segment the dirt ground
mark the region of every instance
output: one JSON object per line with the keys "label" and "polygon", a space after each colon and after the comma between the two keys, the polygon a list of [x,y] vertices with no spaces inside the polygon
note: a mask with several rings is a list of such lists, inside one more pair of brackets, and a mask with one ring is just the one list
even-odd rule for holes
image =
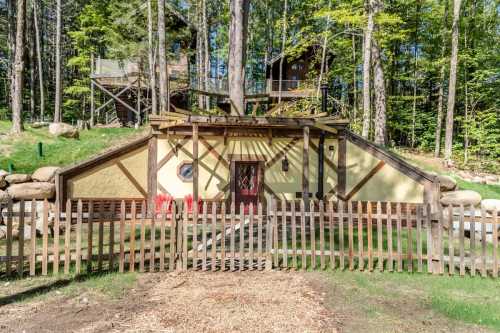
{"label": "dirt ground", "polygon": [[333,313],[323,306],[323,292],[313,289],[304,276],[298,273],[272,272],[212,273],[193,272],[180,274],[168,273],[144,274],[139,276],[136,285],[117,301],[87,292],[69,297],[63,295],[40,300],[8,304],[0,307],[0,331],[5,332],[187,332],[233,332],[238,331],[257,332],[337,332],[337,323]]}

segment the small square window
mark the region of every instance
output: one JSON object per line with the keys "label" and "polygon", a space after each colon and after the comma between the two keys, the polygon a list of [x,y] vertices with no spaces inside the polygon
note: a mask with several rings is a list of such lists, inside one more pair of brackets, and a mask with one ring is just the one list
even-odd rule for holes
{"label": "small square window", "polygon": [[183,162],[179,165],[178,170],[178,176],[182,181],[187,182],[192,182],[193,180],[193,163],[191,162]]}

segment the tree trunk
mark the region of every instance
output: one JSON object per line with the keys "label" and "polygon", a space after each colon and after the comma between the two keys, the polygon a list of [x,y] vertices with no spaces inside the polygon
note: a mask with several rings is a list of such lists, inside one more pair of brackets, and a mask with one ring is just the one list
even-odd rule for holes
{"label": "tree trunk", "polygon": [[[318,80],[317,92],[316,93],[316,98],[319,98],[320,89],[323,78],[325,72],[326,62],[326,54],[328,39],[328,35],[330,23],[330,16],[328,16],[324,33],[325,34],[323,38],[322,53],[321,61],[320,74]],[[329,1],[329,10],[331,7],[331,1]]]}
{"label": "tree trunk", "polygon": [[[210,67],[209,44],[208,32],[207,11],[206,0],[202,0],[202,5],[203,27],[203,31],[204,57],[204,77],[205,87],[208,86],[209,82]],[[207,111],[210,107],[210,96],[205,96],[204,106]]]}
{"label": "tree trunk", "polygon": [[445,138],[445,149],[444,156],[446,165],[451,165],[453,134],[454,113],[456,89],[456,82],[458,62],[458,50],[459,28],[460,10],[461,0],[453,0],[453,13],[452,36],[449,83],[447,112]]}
{"label": "tree trunk", "polygon": [[54,122],[62,122],[61,109],[62,90],[61,73],[61,31],[62,27],[61,14],[61,0],[57,0],[56,5],[56,38],[55,71],[55,79],[56,83],[55,92],[55,101],[54,118]]}
{"label": "tree trunk", "polygon": [[282,37],[281,56],[279,66],[279,84],[278,103],[281,103],[282,93],[282,88],[283,64],[285,56],[286,41],[287,27],[287,18],[288,4],[287,0],[285,0],[284,5],[283,16],[282,33]]}
{"label": "tree trunk", "polygon": [[16,33],[15,24],[16,26],[15,17],[15,0],[8,0],[7,6],[8,24],[8,61],[8,76],[10,84],[9,87],[9,105],[12,110],[13,105],[14,87],[14,70],[15,59],[14,61],[15,53],[15,41]]}
{"label": "tree trunk", "polygon": [[35,76],[35,58],[34,54],[35,54],[33,23],[34,18],[32,9],[30,12],[27,8],[27,13],[30,13],[30,16],[26,15],[28,20],[29,24],[26,29],[26,38],[28,41],[29,63],[30,91],[30,118],[33,123],[35,115],[36,104],[35,81],[36,81]]}
{"label": "tree trunk", "polygon": [[167,62],[166,45],[165,12],[165,0],[158,0],[158,26],[159,58],[160,84],[160,115],[170,111],[169,91],[168,78],[168,71]]}
{"label": "tree trunk", "polygon": [[157,115],[157,105],[156,82],[156,73],[155,50],[153,36],[153,21],[152,4],[152,0],[148,0],[147,4],[148,8],[148,54],[150,87],[151,97],[151,112],[153,115]]}
{"label": "tree trunk", "polygon": [[371,49],[372,34],[374,26],[373,11],[373,0],[365,0],[365,13],[367,16],[367,24],[364,33],[363,58],[364,56],[363,69],[363,115],[362,136],[367,139],[369,135],[371,116],[370,97],[370,71]]}
{"label": "tree trunk", "polygon": [[414,48],[414,76],[413,99],[412,113],[411,142],[411,148],[414,148],[415,144],[415,140],[416,118],[417,96],[417,88],[418,84],[417,80],[418,74],[418,31],[419,23],[420,5],[420,1],[417,1],[416,15],[415,20]]}
{"label": "tree trunk", "polygon": [[[196,63],[197,73],[196,77],[197,81],[198,89],[202,91],[207,91],[208,89],[207,83],[204,78],[205,78],[204,69],[205,69],[203,55],[204,55],[203,40],[203,35],[202,31],[203,27],[202,16],[202,7],[201,0],[196,0],[196,20],[198,29],[196,43]],[[198,109],[205,109],[204,105],[205,103],[205,96],[202,94],[198,94]]]}
{"label": "tree trunk", "polygon": [[382,63],[379,44],[375,39],[373,39],[371,49],[373,65],[374,81],[375,114],[374,129],[375,130],[374,137],[374,143],[381,145],[386,145],[387,141],[386,118],[386,93],[384,73]]}
{"label": "tree trunk", "polygon": [[352,47],[353,69],[353,112],[352,121],[356,122],[357,120],[358,108],[358,104],[357,77],[357,68],[356,64],[357,60],[356,55],[356,45],[355,36],[353,33],[351,37],[352,39]]}
{"label": "tree trunk", "polygon": [[38,18],[37,0],[32,1],[33,5],[34,28],[35,34],[36,51],[37,55],[38,78],[39,82],[40,114],[40,121],[44,121],[45,107],[45,98],[43,77],[42,54],[40,43],[40,34]]}
{"label": "tree trunk", "polygon": [[26,2],[25,0],[17,0],[17,9],[16,30],[15,49],[14,62],[13,85],[12,108],[12,132],[15,134],[20,134],[23,130],[22,118],[23,102],[23,91],[24,59],[25,16]]}
{"label": "tree trunk", "polygon": [[[445,68],[445,64],[443,63],[440,69],[440,80],[438,92],[438,96],[437,117],[436,121],[435,142],[435,147],[434,156],[438,158],[440,154],[441,142],[441,133],[442,129],[443,109],[444,90]],[[446,32],[448,12],[448,0],[445,0],[445,6],[443,18],[443,22],[441,34],[442,34],[441,59],[443,59],[445,55],[446,47],[445,38],[446,40]]]}
{"label": "tree trunk", "polygon": [[229,53],[228,66],[228,73],[229,95],[231,106],[231,115],[245,115],[245,71],[247,30],[249,6],[249,0],[231,0],[230,5]]}

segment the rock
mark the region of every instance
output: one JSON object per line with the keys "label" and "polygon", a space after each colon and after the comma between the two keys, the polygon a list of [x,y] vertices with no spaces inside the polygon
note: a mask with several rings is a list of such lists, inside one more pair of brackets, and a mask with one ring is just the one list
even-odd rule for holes
{"label": "rock", "polygon": [[40,128],[49,126],[49,123],[47,122],[43,122],[44,121],[40,122],[35,122],[31,124],[31,127],[34,128]]}
{"label": "rock", "polygon": [[32,177],[33,181],[38,182],[54,182],[55,178],[55,175],[59,167],[49,166],[45,166],[47,167],[42,167],[36,170],[32,175]]}
{"label": "rock", "polygon": [[6,180],[2,177],[1,179],[0,177],[0,189],[2,189],[6,187],[7,187],[8,184]]}
{"label": "rock", "polygon": [[73,138],[77,139],[79,136],[79,131],[74,127],[68,124],[62,123],[51,123],[49,126],[49,133],[55,136],[60,136],[68,138]]}
{"label": "rock", "polygon": [[499,211],[500,213],[500,200],[498,199],[485,199],[481,201],[481,207],[486,210],[494,211],[496,208],[498,213]]}
{"label": "rock", "polygon": [[440,190],[443,192],[452,191],[456,189],[457,183],[452,177],[445,175],[438,175],[438,177],[437,178],[440,184]]}
{"label": "rock", "polygon": [[0,170],[0,178],[3,178],[7,176],[8,175],[10,174],[6,171],[1,169]]}
{"label": "rock", "polygon": [[10,197],[6,191],[0,190],[0,204],[4,204],[8,202],[10,198]]}
{"label": "rock", "polygon": [[16,184],[12,185],[7,189],[7,193],[14,199],[19,200],[23,199],[28,200],[34,199],[38,200],[43,199],[50,199],[54,198],[55,194],[55,184],[46,182],[33,182],[35,183],[30,183]]}
{"label": "rock", "polygon": [[482,178],[478,176],[474,176],[476,177],[473,177],[471,181],[475,183],[481,183],[479,184],[485,183],[485,180]]}
{"label": "rock", "polygon": [[[36,211],[35,227],[39,233],[43,233],[43,217],[44,201],[35,201],[35,213]],[[25,217],[24,221],[26,226],[31,226],[31,202],[25,202]],[[55,204],[49,202],[48,221],[48,226],[53,227],[55,216],[54,214],[55,210]],[[19,223],[19,216],[14,215],[12,218],[13,228],[17,230]],[[14,212],[20,212],[20,202],[13,203],[12,210]],[[1,216],[5,222],[8,212],[8,208],[6,206],[1,212]]]}
{"label": "rock", "polygon": [[10,174],[5,177],[5,180],[10,184],[14,184],[25,183],[31,181],[31,176],[27,174]]}
{"label": "rock", "polygon": [[446,192],[440,200],[441,204],[446,205],[461,205],[459,204],[468,205],[478,205],[481,201],[481,195],[475,191],[467,190],[461,190],[459,191]]}
{"label": "rock", "polygon": [[[3,240],[7,238],[7,227],[4,225],[0,225],[0,240]],[[24,240],[30,240],[31,238],[31,227],[26,225],[24,227]],[[12,235],[13,239],[18,239],[19,237],[19,231],[17,227],[13,227],[12,231]]]}
{"label": "rock", "polygon": [[0,225],[0,240],[6,239],[7,233],[7,227],[4,225]]}

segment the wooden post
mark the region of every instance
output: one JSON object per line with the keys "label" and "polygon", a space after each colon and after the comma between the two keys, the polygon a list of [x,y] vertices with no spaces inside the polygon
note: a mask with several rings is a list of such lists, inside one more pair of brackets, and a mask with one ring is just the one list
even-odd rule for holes
{"label": "wooden post", "polygon": [[340,198],[344,198],[346,194],[346,181],[347,175],[346,161],[347,147],[346,134],[344,129],[338,131],[338,153],[337,158],[338,168],[337,192]]}
{"label": "wooden post", "polygon": [[198,204],[198,183],[199,185],[198,166],[199,163],[198,158],[198,124],[193,124],[192,128],[193,152],[193,204],[196,205]]}
{"label": "wooden post", "polygon": [[438,208],[437,219],[431,219],[431,226],[432,248],[432,274],[440,274],[441,272],[440,254],[442,253],[442,245],[440,242],[440,238],[439,236],[440,232],[441,222],[443,218],[443,214],[440,205]]}
{"label": "wooden post", "polygon": [[305,203],[305,207],[308,207],[309,193],[309,127],[305,126],[303,130],[303,155],[302,190],[302,196]]}
{"label": "wooden post", "polygon": [[[91,106],[90,119],[90,127],[93,127],[94,125],[95,102],[94,97],[95,93],[95,89],[93,81],[91,79],[91,91],[90,102]],[[94,66],[94,53],[91,53],[91,74],[94,74],[95,69]]]}
{"label": "wooden post", "polygon": [[[157,193],[157,153],[158,145],[157,138],[158,137],[154,136],[149,139],[148,148],[148,204],[150,208],[149,211],[153,212],[154,203],[154,199]],[[141,213],[144,214],[144,212]]]}

